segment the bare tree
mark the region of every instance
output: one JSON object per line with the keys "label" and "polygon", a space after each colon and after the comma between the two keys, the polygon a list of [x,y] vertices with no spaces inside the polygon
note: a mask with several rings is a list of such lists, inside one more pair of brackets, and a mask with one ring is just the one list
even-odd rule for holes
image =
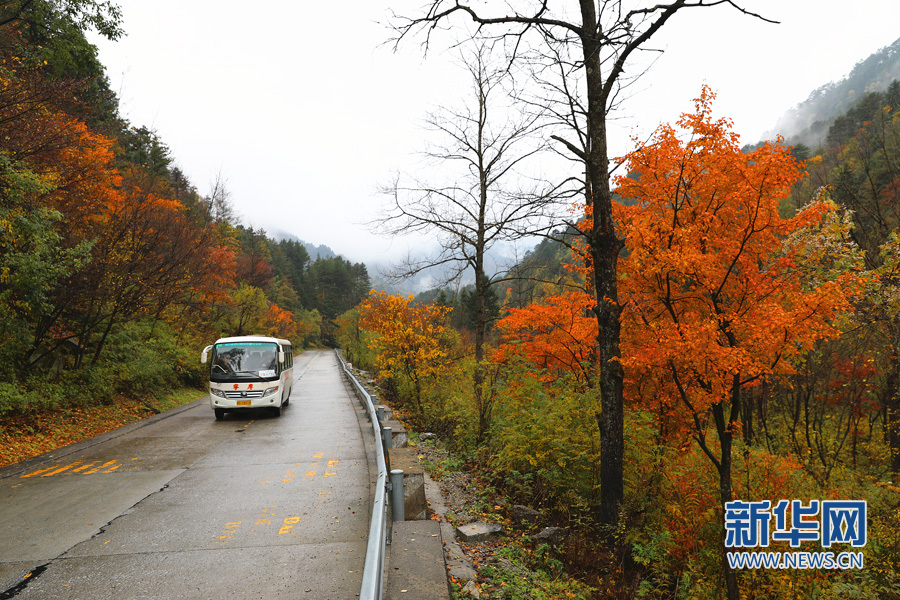
{"label": "bare tree", "polygon": [[227,185],[227,179],[220,171],[216,176],[215,180],[211,184],[211,188],[208,196],[204,198],[208,217],[213,223],[218,224],[235,225],[238,220],[232,203],[232,195]]}
{"label": "bare tree", "polygon": [[[396,44],[413,35],[423,34],[426,52],[433,34],[466,18],[476,25],[476,34],[506,44],[513,62],[518,61],[525,50],[560,45],[567,47],[569,56],[577,57],[576,67],[583,74],[586,121],[585,136],[581,147],[570,143],[566,147],[585,163],[585,201],[593,217],[593,225],[587,236],[597,303],[594,308],[599,328],[596,351],[600,374],[601,410],[598,420],[601,436],[601,522],[616,524],[624,491],[623,470],[623,371],[620,361],[620,310],[617,289],[617,260],[624,243],[617,233],[612,216],[607,129],[608,114],[626,77],[626,66],[633,67],[628,61],[678,12],[684,9],[725,5],[756,18],[763,18],[742,7],[739,0],[681,0],[654,2],[615,0],[557,0],[551,9],[551,0],[508,0],[495,12],[481,4],[469,3],[464,0],[431,0],[416,17],[397,16],[394,22]],[[738,598],[737,583],[732,573],[727,579],[729,598]]]}
{"label": "bare tree", "polygon": [[440,144],[428,150],[425,155],[438,165],[437,171],[428,182],[417,180],[407,186],[398,179],[384,191],[393,200],[389,213],[373,223],[377,231],[389,235],[424,233],[435,235],[440,248],[436,254],[420,258],[410,258],[390,274],[397,278],[406,278],[437,266],[447,267],[445,282],[459,278],[467,271],[474,272],[475,304],[475,352],[474,393],[479,416],[479,438],[486,430],[490,421],[491,397],[485,391],[482,365],[487,321],[485,300],[488,288],[497,282],[488,275],[485,263],[487,252],[499,242],[513,240],[545,228],[548,222],[547,211],[556,206],[553,192],[533,181],[531,190],[511,189],[507,180],[526,181],[520,168],[543,149],[543,143],[532,134],[539,116],[530,112],[509,111],[507,85],[511,79],[507,70],[490,65],[488,48],[481,45],[462,57],[472,83],[466,104],[458,109],[445,107],[428,117],[428,125],[442,140]]}

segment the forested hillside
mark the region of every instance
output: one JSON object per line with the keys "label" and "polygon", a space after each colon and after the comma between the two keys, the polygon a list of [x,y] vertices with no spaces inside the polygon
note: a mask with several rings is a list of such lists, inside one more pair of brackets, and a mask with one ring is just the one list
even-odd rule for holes
{"label": "forested hillside", "polygon": [[828,83],[811,92],[808,98],[784,114],[769,137],[775,138],[776,133],[785,136],[794,144],[801,144],[814,148],[823,143],[835,119],[850,112],[864,97],[873,92],[884,92],[892,81],[900,78],[900,38],[897,41],[860,61],[848,75],[840,81]]}
{"label": "forested hillside", "polygon": [[[527,563],[551,571],[561,562],[581,583],[533,583],[548,598],[723,598],[729,563],[723,563],[724,516],[723,506],[732,501],[760,503],[801,499],[803,510],[815,499],[863,499],[867,506],[867,544],[835,547],[860,553],[864,569],[732,569],[739,597],[756,599],[835,598],[900,599],[900,237],[900,83],[892,81],[885,92],[865,95],[835,120],[820,148],[802,150],[809,160],[799,163],[794,149],[776,143],[742,151],[727,119],[714,117],[714,94],[705,89],[694,110],[627,157],[627,177],[617,177],[616,218],[626,244],[619,258],[623,364],[625,368],[625,500],[615,532],[598,522],[600,443],[594,303],[585,247],[575,231],[542,242],[493,287],[501,305],[489,328],[481,394],[474,393],[473,327],[466,287],[458,295],[444,289],[412,299],[377,293],[341,318],[341,342],[354,361],[377,372],[383,392],[418,429],[438,432],[499,494],[490,503],[527,504],[567,529],[568,542]],[[765,551],[822,550],[818,543],[789,544],[773,537]],[[492,583],[488,597],[504,598],[502,584]],[[591,215],[583,216],[578,227],[589,231]]]}
{"label": "forested hillside", "polygon": [[[198,352],[218,336],[257,333],[289,338],[297,346],[337,343],[356,366],[371,370],[384,398],[412,429],[435,432],[488,486],[482,502],[498,520],[521,504],[540,510],[547,523],[565,528],[559,544],[524,544],[519,557],[547,576],[514,585],[484,586],[481,597],[793,600],[797,598],[900,598],[900,83],[870,90],[897,57],[896,44],[876,61],[861,63],[838,96],[821,90],[811,95],[811,118],[823,128],[816,142],[792,148],[778,140],[743,149],[726,115],[717,115],[714,91],[704,86],[689,111],[622,159],[610,178],[604,133],[597,133],[617,71],[605,85],[598,76],[602,48],[606,59],[635,51],[683,2],[611,18],[612,33],[602,42],[540,12],[482,22],[520,25],[546,43],[540,77],[554,77],[543,90],[571,94],[550,103],[567,128],[554,140],[575,159],[565,186],[533,187],[523,197],[497,184],[483,166],[498,164],[499,156],[469,155],[468,173],[432,199],[481,202],[476,210],[454,211],[435,203],[431,222],[458,225],[446,249],[475,276],[475,285],[411,298],[372,290],[366,267],[335,256],[312,259],[305,244],[238,223],[223,186],[203,195],[179,168],[166,143],[151,130],[123,119],[85,32],[91,28],[112,39],[123,33],[115,5],[89,0],[26,0],[0,5],[0,356],[0,436],[25,435],[37,414],[68,414],[69,408],[125,398],[141,400],[179,385],[204,383]],[[510,216],[485,224],[497,201],[523,216],[566,201],[557,230],[504,276],[484,272],[485,239],[508,226]],[[729,560],[734,547],[812,561],[848,555],[853,566],[745,568]],[[434,32],[461,3],[436,11],[397,27],[401,38],[415,25]],[[520,573],[504,558],[481,567],[484,573]],[[826,502],[847,502],[836,526],[826,519]],[[537,120],[514,130],[517,137],[553,129]],[[584,108],[581,86],[601,105],[588,121]],[[507,55],[491,77],[513,75]],[[519,38],[501,29],[493,41]],[[483,144],[468,144],[461,152],[482,152]]]}
{"label": "forested hillside", "polygon": [[289,338],[299,347],[330,342],[333,317],[354,305],[369,289],[366,266],[334,257],[312,261],[301,242],[272,240],[263,231],[245,227],[234,218],[227,190],[220,185],[204,196],[176,165],[176,158],[153,130],[124,120],[85,31],[91,28],[112,39],[123,34],[116,6],[106,2],[35,0],[0,4],[0,278],[0,416],[46,407],[107,401],[119,394],[138,396],[184,384],[199,385],[203,379],[198,359],[200,350],[220,336],[256,333]]}

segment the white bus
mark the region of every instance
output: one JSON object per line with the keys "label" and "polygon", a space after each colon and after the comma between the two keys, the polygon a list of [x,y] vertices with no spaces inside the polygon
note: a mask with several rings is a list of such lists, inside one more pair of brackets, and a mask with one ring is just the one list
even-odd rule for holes
{"label": "white bus", "polygon": [[201,363],[210,363],[209,390],[210,403],[217,420],[223,419],[226,412],[233,412],[255,408],[269,408],[275,416],[280,416],[282,407],[288,404],[292,390],[293,374],[292,366],[293,358],[291,341],[261,336],[239,336],[219,339],[212,345],[206,347],[201,354]]}

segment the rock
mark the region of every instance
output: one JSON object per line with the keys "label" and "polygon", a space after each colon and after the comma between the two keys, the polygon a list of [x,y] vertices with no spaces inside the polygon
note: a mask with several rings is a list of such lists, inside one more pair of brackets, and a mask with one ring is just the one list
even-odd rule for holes
{"label": "rock", "polygon": [[481,522],[478,522],[456,527],[457,537],[463,542],[468,543],[472,543],[491,540],[503,531],[503,527],[500,525]]}
{"label": "rock", "polygon": [[510,510],[509,514],[511,519],[516,525],[533,524],[538,522],[543,518],[542,514],[535,510],[523,505],[514,505]]}
{"label": "rock", "polygon": [[532,542],[536,545],[544,544],[545,543],[555,547],[561,545],[564,541],[567,534],[566,530],[564,528],[556,527],[545,527],[543,530],[531,537]]}
{"label": "rock", "polygon": [[481,594],[479,589],[474,581],[468,581],[463,588],[462,591],[467,594],[471,598],[479,600],[481,599]]}
{"label": "rock", "polygon": [[433,433],[422,433],[419,437],[420,440],[423,441],[433,440],[437,440],[437,435]]}
{"label": "rock", "polygon": [[472,564],[459,545],[452,537],[453,533],[452,525],[444,521],[441,525],[442,539],[448,539],[452,540],[445,546],[445,561],[449,574],[459,581],[473,581],[477,579],[477,572]]}

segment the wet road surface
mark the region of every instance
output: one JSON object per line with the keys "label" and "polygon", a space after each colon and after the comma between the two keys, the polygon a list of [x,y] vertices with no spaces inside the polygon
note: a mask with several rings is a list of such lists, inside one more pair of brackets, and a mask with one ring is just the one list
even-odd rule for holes
{"label": "wet road surface", "polygon": [[332,352],[307,352],[295,358],[292,400],[277,419],[262,411],[243,415],[227,414],[224,421],[216,421],[206,398],[141,423],[0,471],[0,599],[100,599],[263,598],[353,599],[358,595],[365,555],[372,485],[357,403],[343,383],[336,358]]}

